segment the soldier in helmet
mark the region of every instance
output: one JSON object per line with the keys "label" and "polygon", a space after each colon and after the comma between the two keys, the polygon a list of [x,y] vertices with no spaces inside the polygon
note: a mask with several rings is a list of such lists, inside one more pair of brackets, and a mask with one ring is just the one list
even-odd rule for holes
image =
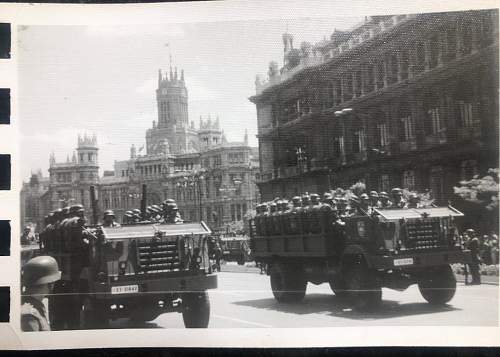
{"label": "soldier in helmet", "polygon": [[358,209],[359,210],[361,214],[366,214],[370,213],[371,209],[370,205],[371,203],[371,201],[369,197],[366,193],[364,193],[360,195],[360,199]]}
{"label": "soldier in helmet", "polygon": [[415,193],[411,193],[409,197],[408,208],[419,208],[420,204],[420,197]]}
{"label": "soldier in helmet", "polygon": [[54,283],[61,279],[61,273],[55,259],[49,256],[39,256],[29,260],[22,269],[22,284],[23,288],[21,312],[21,329],[24,331],[50,331],[50,323],[48,317],[47,309],[44,304],[44,299],[52,292]]}
{"label": "soldier in helmet", "polygon": [[370,206],[373,208],[379,208],[381,207],[381,203],[379,199],[379,194],[375,191],[371,191],[369,195],[370,199]]}
{"label": "soldier in helmet", "polygon": [[479,268],[481,261],[479,250],[480,243],[478,237],[476,233],[473,229],[466,229],[466,233],[469,237],[468,244],[467,242],[467,247],[470,251],[471,257],[471,262],[469,266],[472,278],[471,285],[476,285],[481,284],[481,278]]}
{"label": "soldier in helmet", "polygon": [[123,216],[122,221],[123,224],[132,224],[133,222],[133,215],[132,211],[129,210],[128,212],[127,210]]}
{"label": "soldier in helmet", "polygon": [[168,199],[163,203],[165,204],[163,213],[164,215],[163,219],[165,223],[181,223],[182,219],[178,211],[178,207],[174,200],[172,199]]}
{"label": "soldier in helmet", "polygon": [[104,212],[103,219],[103,227],[120,227],[120,226],[115,220],[115,215],[113,211],[111,210],[107,210]]}
{"label": "soldier in helmet", "polygon": [[396,208],[406,208],[407,205],[405,199],[403,198],[402,189],[398,188],[394,188],[391,190],[392,200],[393,206]]}
{"label": "soldier in helmet", "polygon": [[389,200],[389,196],[386,192],[382,191],[379,194],[380,204],[381,202],[381,208],[389,208],[392,206],[392,202]]}
{"label": "soldier in helmet", "polygon": [[133,223],[137,223],[141,221],[142,220],[141,213],[140,209],[136,209],[138,208],[132,210],[133,217],[132,221]]}

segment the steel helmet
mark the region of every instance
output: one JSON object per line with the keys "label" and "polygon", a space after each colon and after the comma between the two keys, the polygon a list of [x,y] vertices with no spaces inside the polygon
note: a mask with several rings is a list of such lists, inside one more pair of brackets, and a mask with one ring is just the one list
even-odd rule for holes
{"label": "steel helmet", "polygon": [[47,256],[39,256],[29,260],[22,269],[22,281],[24,286],[32,286],[45,284],[52,283],[56,281],[60,280],[61,276],[57,262],[53,257]]}
{"label": "steel helmet", "polygon": [[114,210],[106,210],[103,215],[104,217],[109,216],[115,217],[115,215],[113,211]]}
{"label": "steel helmet", "polygon": [[133,209],[132,212],[135,214],[141,214],[141,210],[136,208],[137,209]]}

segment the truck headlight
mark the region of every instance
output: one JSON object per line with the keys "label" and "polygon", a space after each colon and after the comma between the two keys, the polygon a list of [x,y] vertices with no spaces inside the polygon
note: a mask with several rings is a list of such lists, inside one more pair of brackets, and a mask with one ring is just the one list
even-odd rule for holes
{"label": "truck headlight", "polygon": [[119,264],[119,272],[121,275],[125,274],[125,271],[127,267],[127,262],[125,261],[120,261]]}

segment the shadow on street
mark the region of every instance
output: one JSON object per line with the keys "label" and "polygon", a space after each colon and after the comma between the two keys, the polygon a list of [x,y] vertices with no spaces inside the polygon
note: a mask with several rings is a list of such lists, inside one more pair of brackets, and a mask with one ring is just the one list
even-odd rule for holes
{"label": "shadow on street", "polygon": [[400,303],[396,301],[388,300],[383,300],[381,305],[376,311],[367,313],[358,312],[352,309],[337,297],[333,295],[317,294],[308,294],[302,302],[298,303],[279,303],[273,298],[239,301],[233,303],[237,305],[297,314],[299,315],[315,313],[323,313],[337,317],[353,319],[372,320],[424,314],[461,310],[450,305],[440,306],[435,306],[425,302],[415,303]]}

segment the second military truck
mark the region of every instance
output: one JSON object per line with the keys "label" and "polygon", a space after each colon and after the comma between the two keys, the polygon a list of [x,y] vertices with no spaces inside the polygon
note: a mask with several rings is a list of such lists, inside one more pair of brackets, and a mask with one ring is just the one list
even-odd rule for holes
{"label": "second military truck", "polygon": [[450,264],[467,262],[470,255],[468,251],[463,250],[454,226],[454,218],[463,214],[451,207],[441,207],[393,209],[374,209],[371,214],[356,214],[340,219],[326,203],[313,206],[291,208],[275,213],[259,212],[251,222],[251,249],[257,263],[266,264],[274,297],[280,302],[298,302],[304,298],[308,281],[317,285],[327,281],[335,294],[359,311],[369,311],[375,309],[382,301],[382,286],[401,291],[416,283],[423,297],[431,304],[445,304],[453,298],[456,288],[456,282]]}

